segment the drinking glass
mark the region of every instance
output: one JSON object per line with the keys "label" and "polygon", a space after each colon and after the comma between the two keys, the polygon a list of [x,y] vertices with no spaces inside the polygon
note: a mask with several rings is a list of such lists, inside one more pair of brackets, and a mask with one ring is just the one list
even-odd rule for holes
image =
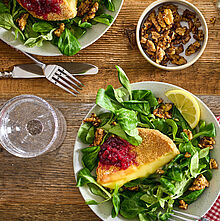
{"label": "drinking glass", "polygon": [[28,158],[35,157],[40,155],[54,150],[62,144],[66,134],[66,122],[64,117],[60,111],[41,98],[33,95],[22,95],[13,98],[4,104],[4,105],[0,111],[0,144],[9,152],[14,155],[19,157]]}

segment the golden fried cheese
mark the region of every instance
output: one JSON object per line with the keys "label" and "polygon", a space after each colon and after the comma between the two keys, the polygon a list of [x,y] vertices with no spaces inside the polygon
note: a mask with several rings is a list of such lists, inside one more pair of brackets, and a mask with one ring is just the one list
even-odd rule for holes
{"label": "golden fried cheese", "polygon": [[100,161],[96,171],[97,175],[97,182],[105,187],[109,188],[114,189],[116,184],[120,187],[126,183],[137,178],[146,177],[155,172],[159,168],[163,166],[173,159],[177,155],[180,153],[176,146],[171,139],[157,130],[151,129],[142,128],[138,128],[139,134],[142,138],[142,143],[138,146],[132,146],[132,151],[136,152],[136,163],[130,165],[127,169],[123,170],[118,167],[114,166],[109,166],[101,165]]}

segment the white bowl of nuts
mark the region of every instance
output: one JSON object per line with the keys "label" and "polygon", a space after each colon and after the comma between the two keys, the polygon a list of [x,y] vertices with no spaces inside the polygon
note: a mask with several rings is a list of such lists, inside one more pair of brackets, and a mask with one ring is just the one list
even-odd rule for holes
{"label": "white bowl of nuts", "polygon": [[205,19],[200,11],[192,4],[184,0],[159,0],[154,2],[145,9],[138,22],[136,33],[136,38],[138,47],[143,56],[153,65],[159,68],[170,71],[173,70],[180,70],[188,67],[198,60],[202,54],[206,46],[208,38],[208,28]]}

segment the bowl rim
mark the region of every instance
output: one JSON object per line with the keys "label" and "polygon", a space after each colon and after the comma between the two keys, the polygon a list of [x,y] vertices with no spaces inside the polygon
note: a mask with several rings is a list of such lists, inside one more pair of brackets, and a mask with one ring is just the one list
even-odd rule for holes
{"label": "bowl rim", "polygon": [[[143,84],[153,84],[157,85],[157,84],[166,86],[173,87],[176,89],[183,90],[191,94],[195,99],[199,101],[204,108],[209,112],[213,119],[213,123],[215,122],[218,127],[219,132],[220,130],[220,125],[218,122],[216,117],[207,105],[199,98],[195,95],[189,91],[179,86],[169,83],[157,81],[139,81],[141,82],[137,82],[131,83],[131,87],[132,89],[132,85]],[[77,143],[80,142],[81,142],[78,137],[78,132],[80,128],[83,124],[83,122],[82,122],[77,132],[77,135],[74,143],[73,156],[73,173],[76,183],[77,181],[77,175],[79,171],[75,166],[78,163],[77,158],[78,154],[76,150]],[[207,210],[203,212],[202,217],[211,209],[220,194],[220,184],[219,187],[218,192],[214,198],[214,199],[210,206]],[[88,205],[92,212],[101,219],[104,220],[102,215],[94,210],[94,208],[92,205]],[[97,104],[94,104],[89,110],[85,116],[85,118],[84,119],[88,117],[92,112],[94,108],[98,106]],[[83,199],[86,200],[82,190],[86,187],[85,186],[83,187],[78,187],[79,189],[79,191]],[[83,168],[80,165],[81,169]]]}
{"label": "bowl rim", "polygon": [[[157,67],[161,69],[170,71],[181,70],[186,68],[190,66],[196,62],[200,57],[203,53],[206,47],[208,40],[208,27],[205,19],[203,15],[197,7],[191,3],[185,0],[157,0],[145,8],[138,21],[137,27],[136,30],[136,41],[139,49],[141,53],[148,62]],[[190,7],[201,17],[201,22],[203,23],[204,27],[204,39],[203,44],[200,50],[195,58],[183,65],[173,67],[169,67],[163,66],[157,63],[150,59],[144,51],[141,45],[140,40],[140,31],[141,25],[147,13],[154,8],[160,4],[166,3],[182,3],[189,6]]]}

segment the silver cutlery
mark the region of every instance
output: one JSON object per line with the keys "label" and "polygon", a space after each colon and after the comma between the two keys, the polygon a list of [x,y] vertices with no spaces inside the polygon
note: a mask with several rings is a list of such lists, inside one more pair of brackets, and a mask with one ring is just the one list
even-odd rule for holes
{"label": "silver cutlery", "polygon": [[[201,220],[202,221],[209,221],[208,219],[201,217],[197,216],[182,212],[174,210],[172,211],[176,214],[172,214],[170,215],[174,218],[177,218],[178,220],[189,221]],[[167,220],[172,221],[176,221],[170,218]]]}
{"label": "silver cutlery", "polygon": [[[41,67],[34,63],[30,64],[28,64],[16,65],[11,72],[0,72],[0,78],[45,78],[45,76]],[[97,67],[94,65],[86,63],[72,62],[55,62],[57,63],[53,63],[62,67],[75,76],[94,75],[98,73],[98,67]]]}
{"label": "silver cutlery", "polygon": [[31,59],[40,67],[41,67],[46,78],[51,82],[59,87],[75,96],[80,93],[77,89],[82,89],[82,88],[84,85],[77,79],[73,76],[66,70],[62,67],[58,65],[50,65],[45,64],[29,54],[23,51],[20,51],[23,53]]}

